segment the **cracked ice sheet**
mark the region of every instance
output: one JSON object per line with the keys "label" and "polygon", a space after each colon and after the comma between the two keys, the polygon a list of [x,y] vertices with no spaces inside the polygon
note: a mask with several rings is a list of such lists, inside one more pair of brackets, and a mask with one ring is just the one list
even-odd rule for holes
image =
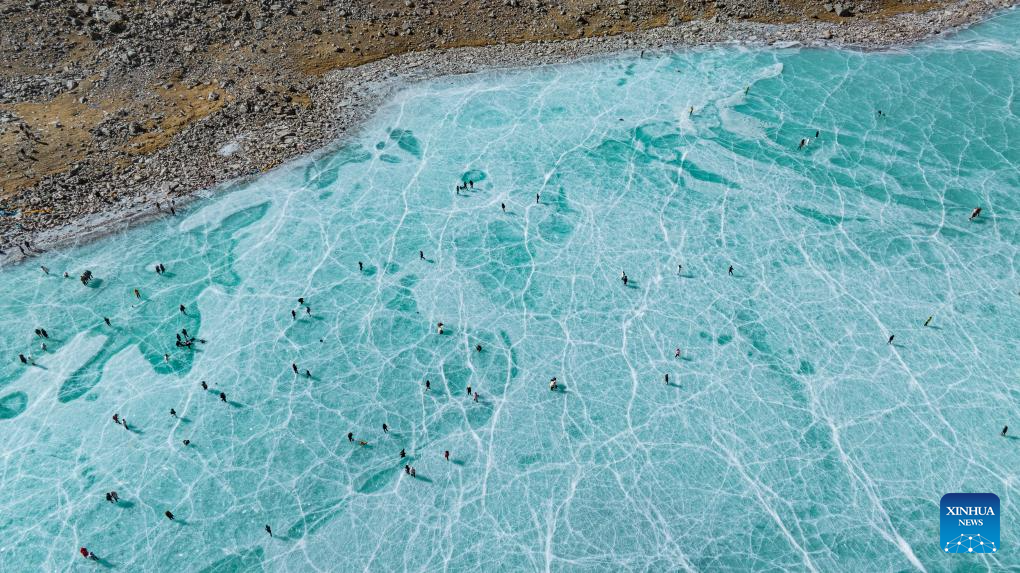
{"label": "cracked ice sheet", "polygon": [[[0,464],[0,570],[32,571],[91,567],[74,551],[83,544],[120,570],[320,570],[947,570],[954,566],[937,548],[938,499],[948,491],[989,491],[999,495],[1009,524],[1018,448],[997,433],[1016,411],[1018,289],[1016,102],[1019,15],[1013,12],[939,44],[893,53],[715,49],[438,80],[409,88],[384,107],[358,138],[329,153],[292,164],[181,214],[81,249],[41,256],[50,277],[28,263],[0,273],[0,422],[6,439]],[[991,570],[1018,566],[1014,551],[972,558]],[[173,346],[181,328],[208,341],[190,352]],[[87,268],[100,279],[88,289],[74,279]],[[51,334],[46,353],[31,331],[39,326]],[[301,295],[314,312],[291,319]],[[111,423],[113,412],[130,421],[131,433]],[[21,367],[17,353],[33,356],[39,367]],[[119,491],[121,505],[102,501],[109,490]],[[416,481],[403,474],[405,461],[417,467]],[[457,195],[454,186],[469,179],[475,186]],[[1019,542],[1008,526],[1002,544]],[[291,362],[314,377],[293,376]],[[348,444],[347,431],[370,445]],[[556,375],[563,391],[546,389]]]}

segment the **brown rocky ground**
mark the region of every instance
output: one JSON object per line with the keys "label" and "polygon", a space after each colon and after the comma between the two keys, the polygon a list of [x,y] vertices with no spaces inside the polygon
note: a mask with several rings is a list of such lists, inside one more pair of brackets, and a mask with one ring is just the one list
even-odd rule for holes
{"label": "brown rocky ground", "polygon": [[[345,0],[82,0],[0,0],[0,209],[18,216],[0,216],[0,245],[31,236],[37,231],[72,224],[78,216],[114,209],[110,205],[143,198],[180,196],[222,180],[262,170],[323,143],[338,133],[336,125],[322,118],[321,106],[342,106],[358,94],[323,93],[330,74],[407,52],[433,52],[460,47],[532,43],[616,35],[657,28],[683,28],[695,19],[711,27],[722,22],[779,23],[831,24],[835,31],[879,28],[905,14],[918,14],[900,37],[890,37],[886,43],[923,36],[925,20],[933,23],[930,32],[954,23],[952,6],[963,6],[974,15],[995,7],[992,0],[933,1],[855,0],[833,4],[816,0],[558,0],[378,0],[370,3]],[[240,160],[218,160],[215,173],[206,165],[228,136],[251,137],[261,133]]]}

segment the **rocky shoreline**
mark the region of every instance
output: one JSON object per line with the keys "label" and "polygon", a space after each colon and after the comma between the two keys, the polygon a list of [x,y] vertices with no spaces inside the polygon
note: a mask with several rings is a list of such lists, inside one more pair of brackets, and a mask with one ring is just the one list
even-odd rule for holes
{"label": "rocky shoreline", "polygon": [[[214,112],[182,127],[169,143],[120,166],[115,175],[102,148],[66,171],[47,176],[0,204],[0,267],[55,248],[82,244],[153,218],[170,215],[170,208],[258,176],[286,161],[312,153],[320,153],[353,134],[382,102],[410,83],[442,76],[568,62],[604,54],[641,50],[659,50],[735,42],[756,45],[790,45],[879,49],[905,45],[972,24],[997,11],[1014,5],[1014,1],[964,0],[923,12],[910,12],[874,19],[850,18],[837,22],[809,19],[791,23],[767,23],[719,18],[692,21],[618,35],[549,42],[528,42],[410,52],[328,72],[290,86],[255,87],[243,92],[227,84],[186,83],[184,89],[201,93],[202,102],[215,108]],[[122,144],[144,137],[146,126],[112,117],[97,126],[100,136]],[[0,108],[0,128],[12,123]],[[32,131],[22,127],[18,136],[31,139]],[[835,12],[845,10],[842,5],[825,6]]]}

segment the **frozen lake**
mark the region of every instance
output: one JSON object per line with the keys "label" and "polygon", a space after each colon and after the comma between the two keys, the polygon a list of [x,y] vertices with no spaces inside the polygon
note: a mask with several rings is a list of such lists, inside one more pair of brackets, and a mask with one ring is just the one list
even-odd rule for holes
{"label": "frozen lake", "polygon": [[[1020,72],[1020,12],[1011,12],[947,40],[897,52],[717,48],[668,54],[628,55],[564,66],[443,79],[408,88],[381,109],[358,138],[323,156],[296,162],[156,223],[77,249],[52,254],[0,271],[0,535],[0,571],[98,570],[77,552],[83,545],[100,556],[99,570],[260,571],[627,571],[726,570],[881,571],[1020,568],[1012,495],[1019,492],[1020,442],[998,436],[1003,424],[1020,425],[1020,124],[1016,96]],[[1002,553],[948,556],[939,550],[939,498],[956,491],[994,492],[1002,499]],[[77,279],[87,268],[96,278],[87,286]]]}

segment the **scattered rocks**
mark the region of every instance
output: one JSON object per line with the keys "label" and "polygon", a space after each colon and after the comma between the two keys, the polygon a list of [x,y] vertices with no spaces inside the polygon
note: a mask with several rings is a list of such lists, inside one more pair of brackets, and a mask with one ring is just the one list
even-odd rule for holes
{"label": "scattered rocks", "polygon": [[[713,18],[694,21],[678,10],[661,17],[669,26],[619,36],[601,37],[613,24],[630,21],[623,13],[644,17],[661,4],[656,0],[610,0],[596,4],[585,1],[581,12],[572,3],[549,3],[542,0],[485,0],[473,7],[488,27],[499,27],[511,18],[535,25],[554,16],[566,34],[585,37],[567,42],[533,42],[441,50],[444,42],[461,40],[465,22],[461,4],[414,0],[388,5],[385,18],[373,5],[340,0],[301,2],[297,0],[170,0],[152,4],[102,1],[24,3],[35,17],[53,12],[52,28],[69,27],[97,48],[86,64],[62,66],[76,45],[46,33],[45,18],[34,27],[18,31],[22,41],[0,43],[0,54],[30,58],[35,49],[46,55],[33,66],[42,72],[0,75],[0,104],[47,100],[78,89],[73,101],[99,115],[91,130],[85,157],[70,160],[65,171],[43,176],[33,186],[21,189],[3,205],[19,215],[0,217],[0,245],[25,237],[43,247],[81,238],[83,232],[103,232],[115,223],[155,216],[154,201],[174,197],[180,205],[196,192],[239,177],[251,177],[288,159],[317,149],[357,129],[382,101],[407,82],[486,69],[558,63],[605,52],[668,49],[678,46],[756,40],[777,45],[847,45],[870,47],[915,40],[970,22],[994,8],[983,0],[963,0],[923,13],[871,19],[878,6],[869,0],[811,5],[812,14],[824,7],[826,20],[781,24],[740,20],[773,10],[780,15],[785,4],[760,0],[717,0]],[[397,47],[403,39],[427,38],[434,49],[404,53],[351,68],[342,67],[319,76],[300,77],[282,72],[277,63],[289,54],[281,45],[265,41],[265,28],[286,25],[332,54],[365,54],[370,60],[378,53],[349,35],[367,26]],[[178,126],[172,113],[129,114],[108,110],[107,102],[147,96],[162,90],[160,97],[179,98],[210,113]],[[36,142],[44,133],[6,109],[0,111],[0,131],[15,129],[21,141]],[[232,46],[253,56],[244,62],[207,63],[216,46]],[[323,14],[322,25],[299,21],[305,11]],[[167,143],[142,151],[141,143],[163,137]],[[857,13],[868,16],[833,25],[833,14],[846,19]],[[439,20],[422,19],[429,13],[450,14]],[[76,128],[50,121],[58,129]]]}

